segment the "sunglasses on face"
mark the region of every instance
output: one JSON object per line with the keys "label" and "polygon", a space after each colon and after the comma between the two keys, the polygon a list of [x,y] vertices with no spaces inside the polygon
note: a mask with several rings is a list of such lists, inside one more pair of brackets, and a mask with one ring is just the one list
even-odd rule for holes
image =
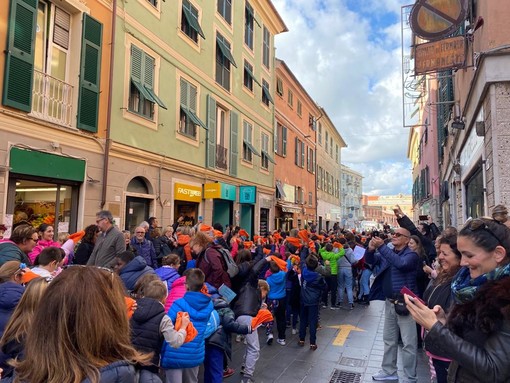
{"label": "sunglasses on face", "polygon": [[398,232],[392,234],[393,236],[398,238],[403,237],[408,238],[410,237],[406,235]]}
{"label": "sunglasses on face", "polygon": [[[483,220],[479,218],[476,218],[471,220],[467,222],[466,226],[470,231],[474,232],[478,230],[483,230],[486,232],[495,239],[498,243],[498,245],[503,246],[502,242]],[[494,221],[498,222],[499,225],[499,221]]]}

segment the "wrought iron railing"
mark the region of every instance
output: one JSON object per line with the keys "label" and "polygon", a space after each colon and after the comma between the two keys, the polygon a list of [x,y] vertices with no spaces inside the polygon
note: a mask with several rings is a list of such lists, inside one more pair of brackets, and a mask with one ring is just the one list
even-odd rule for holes
{"label": "wrought iron railing", "polygon": [[39,118],[65,126],[71,126],[72,120],[72,109],[73,87],[69,84],[47,74],[34,70],[33,96],[32,103],[32,110],[31,114]]}

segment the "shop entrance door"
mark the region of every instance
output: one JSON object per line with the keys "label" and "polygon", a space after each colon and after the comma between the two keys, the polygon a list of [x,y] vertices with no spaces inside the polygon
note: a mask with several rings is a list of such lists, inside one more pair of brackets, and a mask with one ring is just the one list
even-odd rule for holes
{"label": "shop entrance door", "polygon": [[151,199],[142,198],[138,197],[126,196],[125,229],[133,233],[134,229],[142,222],[148,219],[149,215]]}

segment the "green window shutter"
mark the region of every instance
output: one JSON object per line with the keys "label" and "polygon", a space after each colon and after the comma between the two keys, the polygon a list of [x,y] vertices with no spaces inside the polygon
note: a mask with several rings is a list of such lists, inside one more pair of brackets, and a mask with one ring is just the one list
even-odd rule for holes
{"label": "green window shutter", "polygon": [[238,115],[235,111],[231,111],[231,123],[230,146],[230,175],[236,177],[237,177],[238,157]]}
{"label": "green window shutter", "polygon": [[207,149],[207,167],[214,169],[215,168],[216,152],[216,100],[209,95],[207,97],[207,126],[208,130]]}
{"label": "green window shutter", "polygon": [[144,74],[143,79],[143,83],[145,90],[149,95],[149,100],[153,100],[154,103],[158,104],[161,108],[167,109],[167,108],[160,98],[155,94],[154,87],[154,82],[155,60],[150,55],[143,54],[144,59],[143,64],[143,72]]}
{"label": "green window shutter", "polygon": [[92,132],[97,132],[98,128],[99,101],[100,91],[100,72],[101,58],[102,36],[102,24],[84,12],[83,19],[82,48],[81,53],[81,65],[79,91],[77,126],[78,128]]}
{"label": "green window shutter", "polygon": [[33,75],[34,67],[35,34],[38,0],[11,0],[10,9],[8,35],[5,68],[4,76],[3,105],[13,107],[27,112],[31,112]]}
{"label": "green window shutter", "polygon": [[180,104],[186,107],[188,107],[189,101],[188,102],[189,96],[188,98],[189,92],[189,83],[183,79],[181,77],[180,82]]}

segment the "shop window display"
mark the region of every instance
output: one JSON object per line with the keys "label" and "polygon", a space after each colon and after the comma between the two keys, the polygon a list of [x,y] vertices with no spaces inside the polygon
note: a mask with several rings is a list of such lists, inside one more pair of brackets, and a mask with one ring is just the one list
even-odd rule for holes
{"label": "shop window display", "polygon": [[22,224],[27,223],[37,228],[44,223],[55,227],[55,232],[69,232],[70,228],[72,199],[73,190],[73,186],[25,180],[16,180],[13,217],[13,227]]}

